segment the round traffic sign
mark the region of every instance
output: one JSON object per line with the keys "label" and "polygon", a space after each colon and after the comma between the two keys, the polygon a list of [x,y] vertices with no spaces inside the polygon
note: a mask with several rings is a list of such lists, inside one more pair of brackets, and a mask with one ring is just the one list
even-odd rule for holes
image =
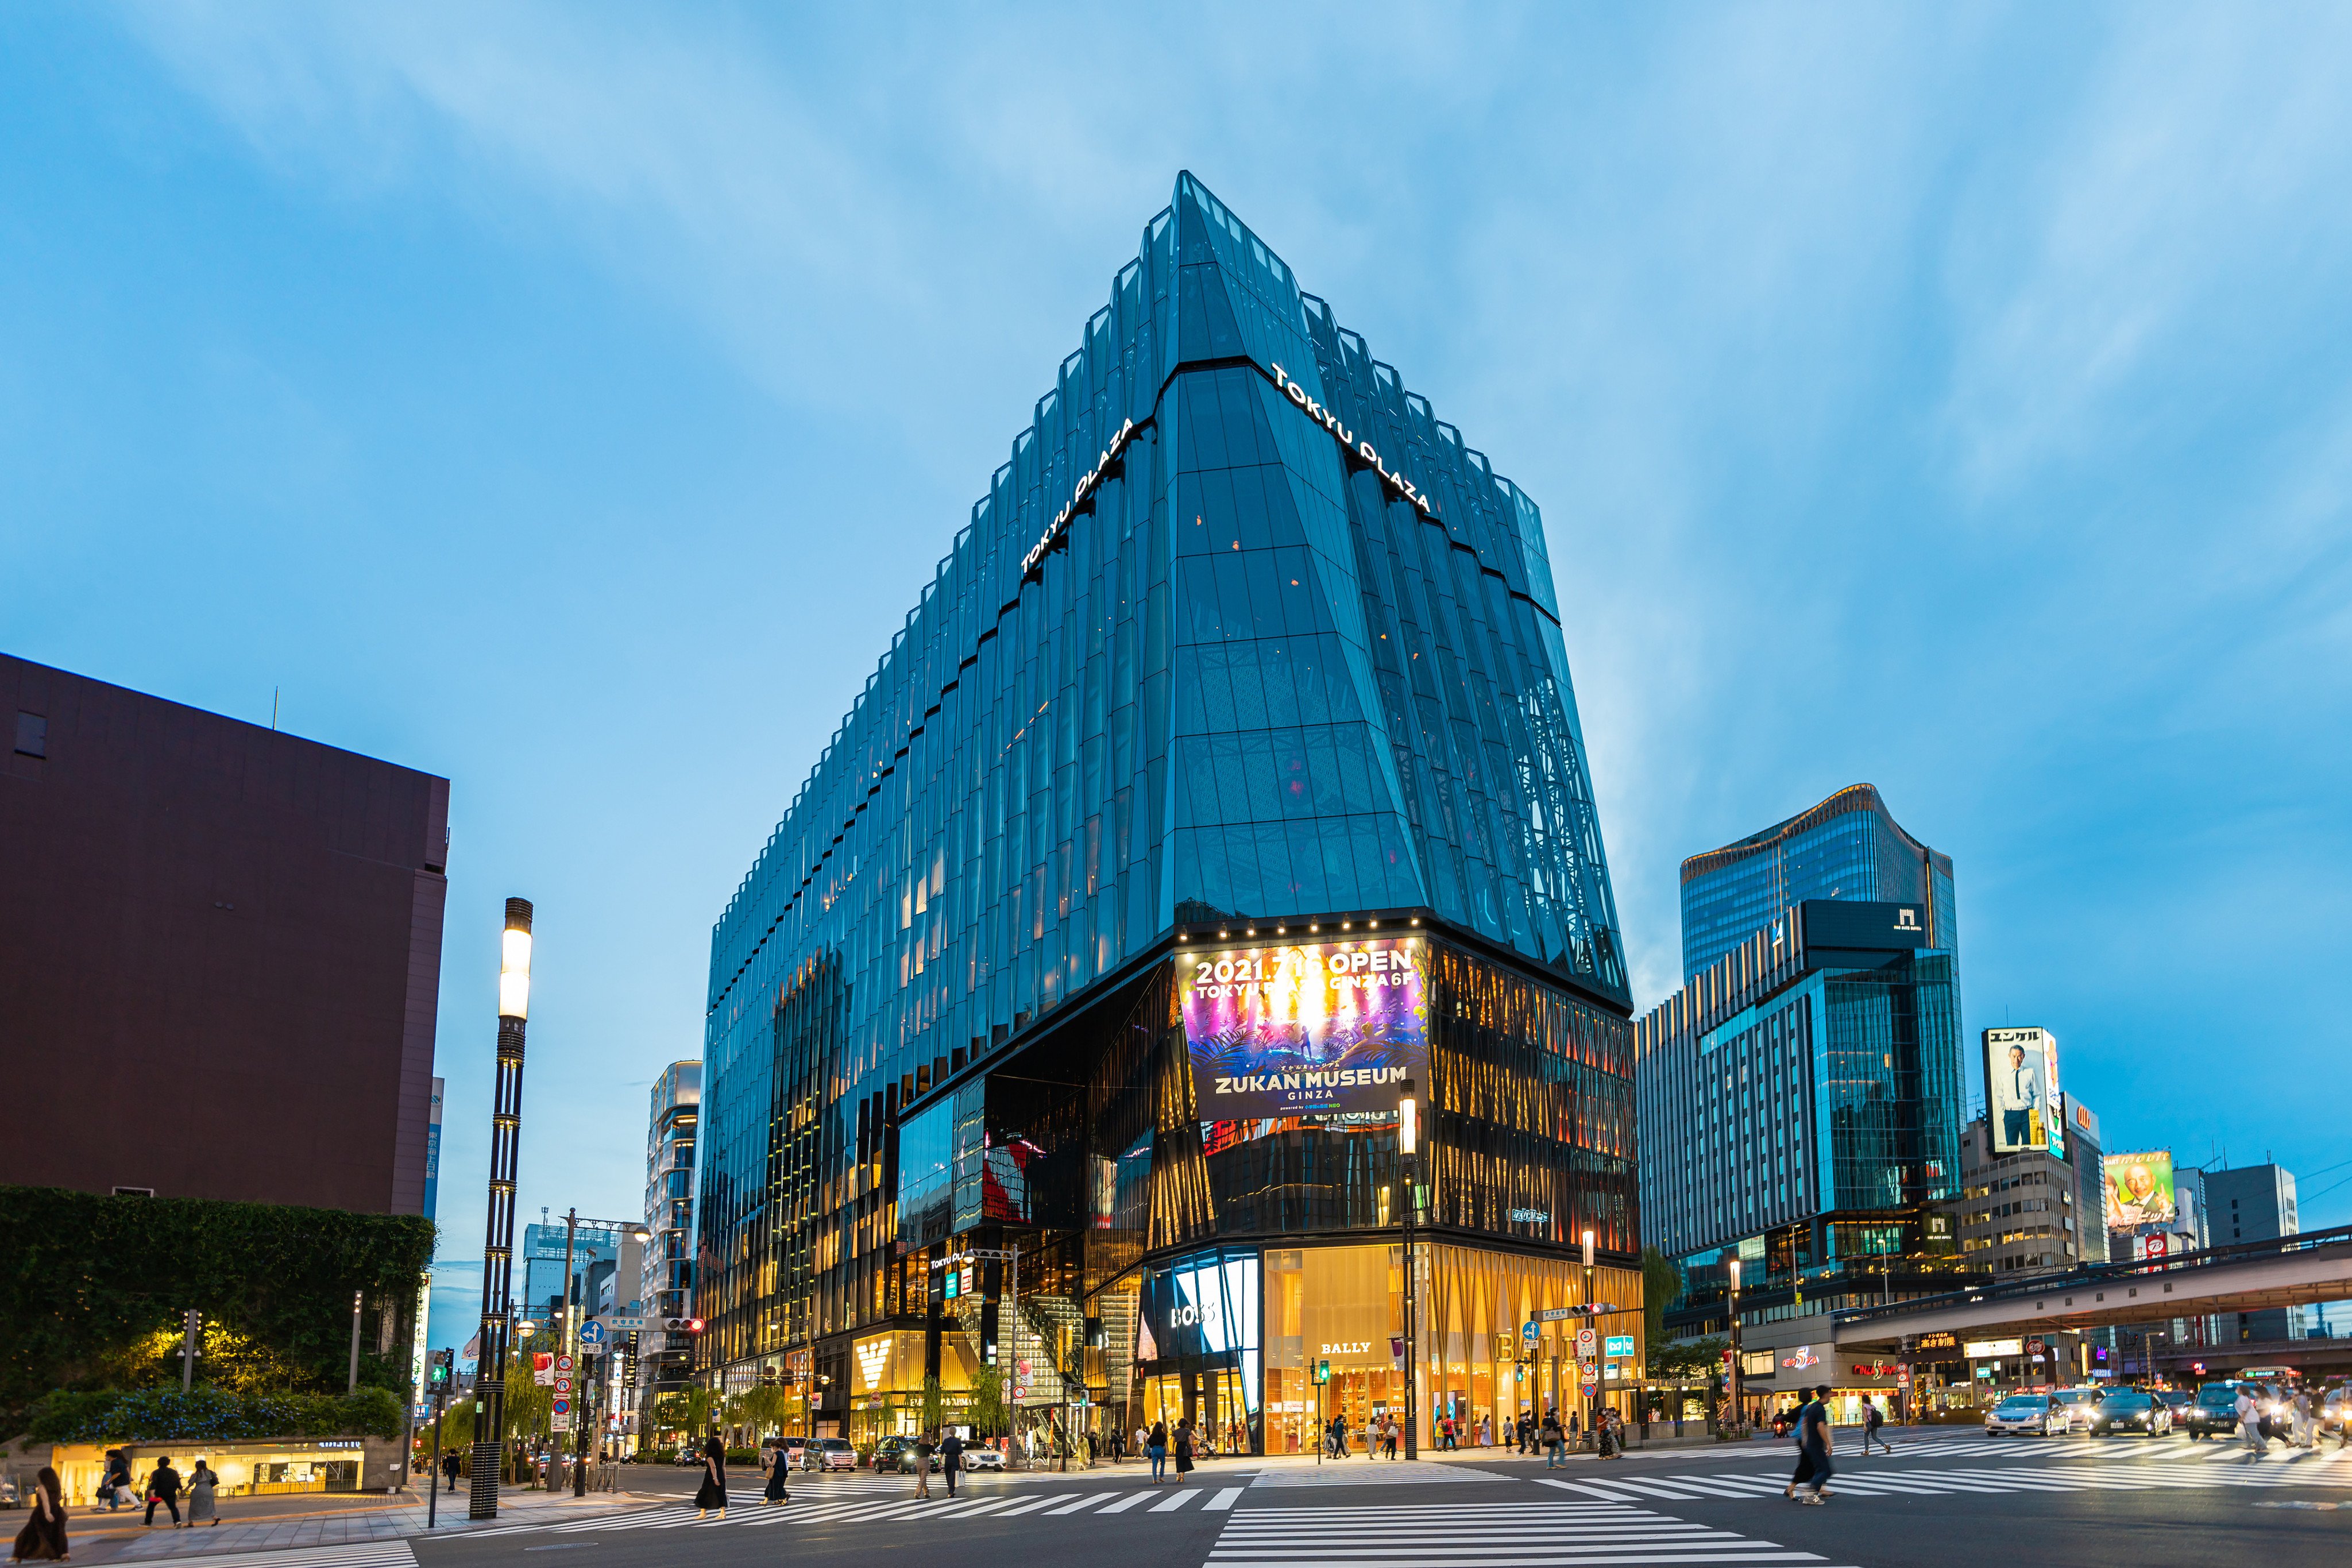
{"label": "round traffic sign", "polygon": [[1591,1326],[1585,1326],[1578,1329],[1576,1332],[1576,1345],[1579,1355],[1591,1355],[1598,1342],[1596,1331]]}
{"label": "round traffic sign", "polygon": [[1588,1379],[1581,1384],[1581,1392],[1585,1396],[1590,1397],[1596,1395],[1600,1390],[1600,1385],[1598,1382]]}
{"label": "round traffic sign", "polygon": [[558,1376],[554,1381],[553,1385],[557,1397],[561,1398],[570,1394],[573,1383],[569,1377]]}
{"label": "round traffic sign", "polygon": [[569,1373],[573,1368],[573,1358],[568,1354],[559,1354],[554,1359],[554,1370],[560,1373]]}
{"label": "round traffic sign", "polygon": [[579,1337],[583,1345],[601,1345],[606,1338],[606,1330],[601,1322],[591,1321],[582,1324],[579,1330]]}
{"label": "round traffic sign", "polygon": [[570,1411],[570,1404],[568,1400],[559,1396],[551,1402],[551,1413],[560,1415],[568,1415]]}
{"label": "round traffic sign", "polygon": [[1540,1336],[1540,1328],[1537,1322],[1530,1321],[1523,1324],[1521,1334],[1523,1342],[1532,1344],[1538,1342]]}

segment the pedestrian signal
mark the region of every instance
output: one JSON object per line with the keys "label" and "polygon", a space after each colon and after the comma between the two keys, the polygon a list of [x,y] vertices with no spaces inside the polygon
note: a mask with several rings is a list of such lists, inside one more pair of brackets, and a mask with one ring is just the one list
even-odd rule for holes
{"label": "pedestrian signal", "polygon": [[1330,1380],[1330,1363],[1327,1360],[1318,1360],[1316,1364],[1314,1382],[1319,1384],[1328,1384]]}

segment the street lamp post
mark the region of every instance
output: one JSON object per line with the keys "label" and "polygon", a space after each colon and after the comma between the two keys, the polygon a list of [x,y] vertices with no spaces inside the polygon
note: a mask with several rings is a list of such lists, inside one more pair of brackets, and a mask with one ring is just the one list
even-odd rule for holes
{"label": "street lamp post", "polygon": [[1735,1256],[1729,1261],[1730,1297],[1731,1390],[1735,1428],[1744,1428],[1745,1421],[1741,1393],[1740,1316],[1739,1308],[1740,1279],[1740,1260]]}
{"label": "street lamp post", "polygon": [[524,899],[507,900],[499,984],[499,1026],[483,1288],[477,1380],[478,1411],[469,1503],[470,1520],[496,1519],[503,1454],[504,1382],[509,1356],[508,1335],[521,1092],[532,943],[532,904]]}
{"label": "street lamp post", "polygon": [[[1580,1232],[1580,1250],[1584,1279],[1584,1301],[1592,1332],[1597,1336],[1599,1330],[1594,1286],[1595,1262],[1595,1232],[1589,1227]],[[1596,1422],[1601,1405],[1598,1393],[1585,1396],[1587,1432],[1596,1454],[1601,1452],[1600,1436]],[[1592,1370],[1596,1374],[1600,1369],[1600,1360],[1596,1357]],[[1579,1373],[1581,1380],[1585,1371],[1580,1357]]]}
{"label": "street lamp post", "polygon": [[1401,1165],[1404,1186],[1402,1304],[1403,1308],[1405,1439],[1406,1458],[1417,1458],[1418,1414],[1417,1409],[1417,1260],[1414,1248],[1414,1217],[1420,1196],[1413,1169],[1418,1140],[1418,1108],[1413,1081],[1408,1078],[1400,1084],[1399,1117]]}

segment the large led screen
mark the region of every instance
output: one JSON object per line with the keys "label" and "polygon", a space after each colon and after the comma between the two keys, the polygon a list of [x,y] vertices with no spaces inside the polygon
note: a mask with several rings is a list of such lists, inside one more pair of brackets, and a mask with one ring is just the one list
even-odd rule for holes
{"label": "large led screen", "polygon": [[2105,1155],[2103,1163],[2108,1192],[2106,1202],[2108,1227],[2116,1231],[2133,1231],[2145,1225],[2171,1225],[2179,1218],[2172,1159],[2168,1151]]}
{"label": "large led screen", "polygon": [[1417,934],[1339,942],[1265,945],[1179,955],[1181,1005],[1202,1121],[1223,1121],[1325,1112],[1394,1111],[1402,1080],[1417,1078],[1427,1095],[1426,945]]}
{"label": "large led screen", "polygon": [[1983,1031],[1991,1143],[1996,1154],[2042,1149],[2063,1158],[2065,1150],[2063,1117],[2058,1112],[2059,1087],[2055,1036],[2042,1028],[2006,1028]]}

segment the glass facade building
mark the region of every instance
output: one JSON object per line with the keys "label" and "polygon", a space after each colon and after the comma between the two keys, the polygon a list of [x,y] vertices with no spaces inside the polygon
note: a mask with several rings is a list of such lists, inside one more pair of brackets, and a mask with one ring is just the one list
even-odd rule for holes
{"label": "glass facade building", "polygon": [[653,1082],[650,1095],[644,1220],[650,1236],[643,1250],[643,1272],[636,1296],[645,1302],[648,1326],[638,1333],[638,1385],[646,1417],[640,1430],[652,1431],[651,1412],[660,1395],[684,1385],[692,1369],[691,1336],[671,1332],[657,1321],[693,1316],[694,1183],[702,1066],[698,1059],[672,1062]]}
{"label": "glass facade building", "polygon": [[[1432,1405],[1520,1394],[1493,1341],[1533,1303],[1582,1299],[1570,1241],[1595,1230],[1606,1299],[1638,1301],[1629,994],[1540,512],[1189,174],[1124,268],[714,930],[696,1277],[699,1372],[724,1387],[782,1383],[813,1430],[863,1438],[905,1426],[932,1377],[954,1408],[995,1368],[1027,1422],[1087,1392],[1097,1419],[1124,1419],[1136,1399],[1174,1400],[1221,1443],[1264,1444],[1300,1354],[1282,1278],[1368,1280],[1403,1270],[1396,1080],[1421,1079],[1423,1269],[1451,1315],[1423,1336]],[[1265,1075],[1200,1078],[1186,1008],[1244,943],[1258,972],[1310,973],[1318,1051],[1334,1026],[1389,1066],[1344,1071],[1350,1099],[1242,1112],[1215,1100]],[[1361,1325],[1364,1411],[1404,1350]],[[1375,1263],[1268,1262],[1346,1247]]]}
{"label": "glass facade building", "polygon": [[1644,1237],[1679,1264],[1685,1291],[1665,1320],[1677,1335],[1725,1331],[1731,1258],[1740,1258],[1743,1322],[1836,1310],[1842,1305],[1952,1289],[1950,1273],[1964,1267],[1951,1225],[1960,1185],[1965,1080],[1957,983],[1949,952],[1927,945],[1929,911],[1924,904],[1812,900],[1789,907],[1637,1023],[1635,1054]]}
{"label": "glass facade building", "polygon": [[1690,980],[1791,905],[1816,899],[1918,904],[1926,910],[1930,945],[1957,954],[1951,859],[1916,841],[1894,821],[1874,786],[1862,783],[1839,792],[1815,806],[1759,833],[1685,860],[1681,868],[1681,915],[1685,978]]}

